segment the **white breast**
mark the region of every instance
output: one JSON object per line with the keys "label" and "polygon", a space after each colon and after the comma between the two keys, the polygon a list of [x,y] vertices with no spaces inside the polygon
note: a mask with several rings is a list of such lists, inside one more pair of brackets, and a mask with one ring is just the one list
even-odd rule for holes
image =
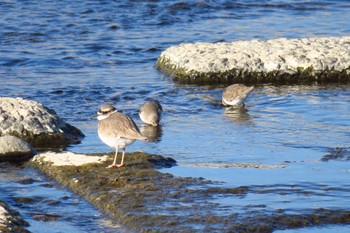
{"label": "white breast", "polygon": [[116,148],[116,147],[120,148],[124,148],[128,145],[132,144],[135,140],[135,139],[118,138],[116,137],[107,137],[98,133],[100,134],[98,134],[101,140],[106,144],[111,147]]}
{"label": "white breast", "polygon": [[241,104],[243,101],[241,98],[238,97],[236,98],[231,101],[227,101],[227,100],[223,98],[224,103],[227,105],[233,106],[237,106]]}

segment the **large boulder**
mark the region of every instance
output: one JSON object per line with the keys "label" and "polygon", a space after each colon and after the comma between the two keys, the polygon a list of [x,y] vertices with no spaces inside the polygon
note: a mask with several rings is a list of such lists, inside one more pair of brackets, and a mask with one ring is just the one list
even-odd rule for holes
{"label": "large boulder", "polygon": [[289,39],[283,38],[267,40],[258,40],[212,43],[189,43],[172,46],[162,52],[157,62],[157,67],[166,74],[171,76],[177,81],[183,83],[210,84],[221,84],[237,83],[256,84],[260,83],[265,84],[269,83],[282,84],[309,83],[339,82],[350,83],[350,37],[329,37],[327,38],[315,38]]}
{"label": "large boulder", "polygon": [[20,98],[16,98],[0,97],[0,136],[5,135],[13,135],[21,138],[32,145],[33,147],[42,149],[55,148],[62,148],[70,144],[79,143],[84,136],[84,135],[80,130],[69,124],[59,117],[57,116],[56,112],[40,103],[31,100],[27,100]]}
{"label": "large boulder", "polygon": [[29,144],[23,140],[17,137],[10,135],[6,135],[4,136],[0,136],[0,162],[7,161],[13,162],[26,160],[34,156],[36,153],[35,149]]}

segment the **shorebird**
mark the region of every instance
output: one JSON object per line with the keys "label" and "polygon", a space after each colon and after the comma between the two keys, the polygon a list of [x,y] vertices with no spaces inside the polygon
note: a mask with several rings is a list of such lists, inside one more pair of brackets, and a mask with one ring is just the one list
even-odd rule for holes
{"label": "shorebird", "polygon": [[234,84],[225,88],[222,95],[222,101],[223,105],[228,106],[239,107],[244,106],[244,102],[250,93],[254,90],[254,86],[252,86],[248,87],[242,84]]}
{"label": "shorebird", "polygon": [[[123,166],[124,162],[125,148],[136,140],[140,140],[147,141],[147,137],[143,136],[140,132],[134,121],[128,116],[119,112],[117,112],[116,108],[108,104],[103,104],[99,109],[96,116],[93,117],[99,119],[98,130],[98,134],[101,140],[106,144],[111,147],[115,148],[116,151],[113,163],[106,168],[120,167]],[[122,149],[122,156],[120,164],[116,164],[116,161],[118,154],[119,149]]]}
{"label": "shorebird", "polygon": [[141,120],[145,123],[153,126],[157,126],[159,123],[161,117],[162,111],[162,107],[158,101],[156,100],[152,101],[150,101],[145,103],[140,109],[139,114]]}

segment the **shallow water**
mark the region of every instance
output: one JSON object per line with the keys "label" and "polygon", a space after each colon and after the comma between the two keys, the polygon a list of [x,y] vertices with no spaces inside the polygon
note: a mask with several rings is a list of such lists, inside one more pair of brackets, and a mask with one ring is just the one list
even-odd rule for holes
{"label": "shallow water", "polygon": [[30,225],[27,229],[32,232],[55,232],[53,233],[68,232],[130,232],[130,230],[120,225],[115,221],[107,218],[88,203],[78,197],[59,185],[52,181],[34,169],[19,165],[3,163],[0,166],[0,176],[1,180],[0,185],[1,192],[0,199],[12,206],[12,208],[19,210],[21,215]]}
{"label": "shallow water", "polygon": [[[109,102],[134,118],[138,125],[142,125],[137,115],[137,110],[146,99],[155,98],[162,103],[164,111],[161,128],[156,132],[158,141],[151,143],[136,142],[128,147],[127,151],[141,150],[171,157],[178,161],[179,166],[164,171],[181,176],[198,176],[224,182],[223,185],[232,187],[244,185],[257,189],[290,190],[282,196],[278,191],[265,194],[251,194],[239,200],[242,204],[241,212],[246,204],[266,205],[268,209],[285,209],[291,212],[298,212],[315,208],[349,208],[349,172],[347,155],[349,148],[350,104],[350,85],[280,86],[258,86],[247,100],[245,109],[233,110],[223,108],[219,103],[223,86],[212,87],[184,86],[173,83],[171,79],[156,70],[154,65],[161,52],[169,46],[187,42],[208,42],[279,38],[277,37],[350,36],[350,26],[346,17],[350,12],[350,2],[344,1],[222,1],[205,2],[195,1],[178,2],[170,1],[47,1],[1,1],[0,6],[0,96],[21,97],[36,100],[56,110],[59,116],[83,131],[86,136],[80,145],[71,145],[67,150],[78,152],[108,152],[112,150],[99,140],[96,131],[97,122],[90,118],[102,102]],[[17,182],[6,182],[7,175],[18,172],[39,177],[45,182],[45,178],[26,168],[8,166],[9,173],[1,176],[1,183],[8,189],[15,189]],[[340,149],[345,157],[322,162],[324,156]],[[277,166],[273,168],[237,168],[238,163]],[[238,200],[217,197],[217,203],[234,203]],[[46,204],[40,211],[56,213],[56,209]],[[80,223],[71,220],[72,229],[65,232],[76,232]],[[59,190],[48,194],[53,200],[55,195],[73,196],[68,192],[62,195]],[[46,194],[48,188],[37,185],[35,192]],[[97,211],[85,204],[88,211],[82,215],[94,215]],[[310,194],[295,192],[288,187],[296,187]],[[68,223],[72,215],[66,212],[62,214]],[[9,199],[10,194],[1,192],[1,199]],[[85,217],[90,227],[97,221]],[[14,206],[21,211],[29,211],[28,207]],[[56,222],[39,222],[48,227]],[[338,228],[324,227],[335,233]],[[24,190],[30,190],[29,186],[23,186]],[[40,223],[33,221],[33,227]],[[94,228],[100,229],[97,223]]]}

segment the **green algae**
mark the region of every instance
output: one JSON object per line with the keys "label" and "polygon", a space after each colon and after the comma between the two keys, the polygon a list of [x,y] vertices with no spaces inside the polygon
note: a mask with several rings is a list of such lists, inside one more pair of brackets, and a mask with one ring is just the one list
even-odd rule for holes
{"label": "green algae", "polygon": [[296,84],[309,84],[338,83],[342,83],[346,84],[350,83],[350,67],[339,71],[332,68],[327,68],[323,70],[315,70],[312,66],[308,67],[297,67],[296,71],[284,71],[278,70],[267,72],[254,71],[242,69],[233,69],[222,72],[199,72],[192,70],[188,71],[173,64],[169,59],[160,57],[157,61],[156,68],[174,79],[174,81],[184,84],[211,85],[220,84],[226,84],[241,83],[249,85],[264,84],[282,85],[289,84],[287,85]]}
{"label": "green algae", "polygon": [[[223,187],[214,182],[202,178],[178,177],[156,170],[162,168],[177,165],[175,160],[157,155],[152,155],[140,152],[126,154],[125,167],[110,169],[105,168],[111,161],[114,153],[110,154],[111,159],[101,164],[88,164],[81,166],[63,166],[57,167],[45,162],[37,160],[31,164],[38,168],[46,174],[72,190],[105,213],[131,229],[140,232],[272,232],[278,229],[289,229],[326,224],[350,224],[350,210],[329,210],[325,209],[305,210],[299,214],[289,214],[280,209],[272,211],[262,206],[261,211],[247,211],[247,213],[235,212],[234,207],[229,213],[220,211],[222,207],[214,201],[217,196],[236,198],[243,198],[250,193],[260,193],[265,187],[261,186],[257,187],[244,186],[234,187]],[[280,192],[279,188],[274,191],[266,187],[271,192]]]}

